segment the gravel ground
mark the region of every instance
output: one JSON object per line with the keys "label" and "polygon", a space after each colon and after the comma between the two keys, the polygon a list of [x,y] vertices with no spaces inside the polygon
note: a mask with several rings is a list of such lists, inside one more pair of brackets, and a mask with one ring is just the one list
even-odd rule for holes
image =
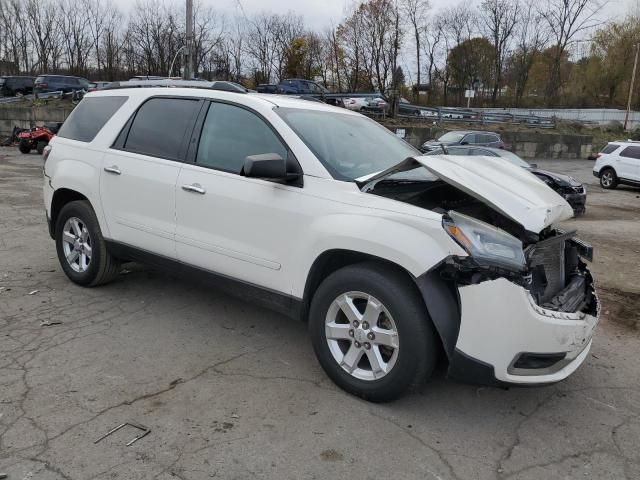
{"label": "gravel ground", "polygon": [[[47,232],[41,196],[41,159],[35,155],[19,155],[12,149],[0,149],[0,469],[11,480],[44,479],[158,479],[259,478],[290,479],[330,478],[465,479],[640,479],[640,379],[637,357],[640,346],[638,311],[640,307],[640,189],[601,190],[591,174],[591,161],[537,162],[542,166],[571,174],[588,183],[589,198],[586,216],[568,222],[597,248],[593,269],[602,296],[604,312],[589,360],[569,380],[550,387],[506,390],[460,385],[439,375],[419,391],[390,404],[372,405],[341,392],[327,379],[314,358],[304,325],[206,288],[133,264],[113,284],[91,290],[72,285],[61,272]],[[151,433],[130,447],[124,446],[137,432],[129,426],[95,445],[94,440],[128,419],[151,427]],[[43,321],[55,321],[62,324],[41,327]]]}

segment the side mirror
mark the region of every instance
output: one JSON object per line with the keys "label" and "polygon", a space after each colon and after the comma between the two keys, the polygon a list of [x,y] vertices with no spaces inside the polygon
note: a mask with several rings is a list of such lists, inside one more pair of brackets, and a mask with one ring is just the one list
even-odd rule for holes
{"label": "side mirror", "polygon": [[466,141],[463,141],[459,144],[463,145],[467,145],[470,144]]}
{"label": "side mirror", "polygon": [[538,165],[534,163],[528,165],[532,168],[538,168]]}
{"label": "side mirror", "polygon": [[271,179],[287,179],[287,169],[286,160],[276,153],[266,153],[264,154],[252,155],[245,158],[243,169],[244,175],[247,177]]}

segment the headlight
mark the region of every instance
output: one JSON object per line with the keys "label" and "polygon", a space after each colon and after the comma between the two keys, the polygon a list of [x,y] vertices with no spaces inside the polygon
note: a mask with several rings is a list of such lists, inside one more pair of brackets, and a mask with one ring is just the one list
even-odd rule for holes
{"label": "headlight", "polygon": [[446,232],[481,265],[499,267],[512,270],[522,271],[526,269],[526,262],[521,241],[504,231],[491,225],[468,216],[450,210],[447,217],[443,218],[443,226]]}

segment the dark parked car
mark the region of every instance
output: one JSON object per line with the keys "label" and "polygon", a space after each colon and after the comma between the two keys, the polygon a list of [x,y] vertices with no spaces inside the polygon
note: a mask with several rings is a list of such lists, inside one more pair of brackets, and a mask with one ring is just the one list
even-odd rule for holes
{"label": "dark parked car", "polygon": [[421,145],[420,149],[425,153],[434,150],[440,149],[442,145],[446,146],[461,145],[474,145],[490,147],[502,149],[506,148],[506,144],[503,142],[498,134],[492,132],[478,131],[450,131],[441,136],[437,139],[428,141]]}
{"label": "dark parked car", "polygon": [[4,76],[0,78],[0,96],[14,96],[19,94],[24,95],[33,93],[34,81],[34,77],[22,76]]}
{"label": "dark parked car", "polygon": [[[516,165],[520,166],[527,169],[533,174],[543,181],[567,201],[574,210],[575,215],[584,213],[586,209],[586,189],[582,183],[567,175],[561,174],[540,169],[534,164],[530,164],[514,153],[503,149],[475,146],[453,146],[451,147],[446,147],[446,153],[452,155],[501,157]],[[428,155],[443,154],[442,148],[428,152]]]}
{"label": "dark parked car", "polygon": [[35,79],[34,90],[37,93],[41,93],[61,91],[67,93],[83,90],[88,91],[90,87],[90,83],[86,78],[72,76],[52,75],[40,75]]}
{"label": "dark parked car", "polygon": [[277,84],[261,84],[257,85],[256,90],[259,93],[266,93],[273,94],[278,93],[279,88]]}
{"label": "dark parked car", "polygon": [[303,79],[284,79],[278,86],[278,93],[291,94],[325,94],[330,92],[328,90],[315,82]]}

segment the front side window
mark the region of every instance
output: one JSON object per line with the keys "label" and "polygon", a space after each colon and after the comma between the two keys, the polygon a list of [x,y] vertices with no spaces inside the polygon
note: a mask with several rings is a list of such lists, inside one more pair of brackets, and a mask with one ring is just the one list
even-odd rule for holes
{"label": "front side window", "polygon": [[220,103],[212,103],[209,108],[203,126],[196,158],[196,164],[207,167],[234,173],[241,173],[246,156],[270,153],[278,154],[283,158],[287,158],[287,149],[274,132],[260,117],[248,110],[237,106]]}
{"label": "front side window", "polygon": [[83,142],[91,142],[106,123],[125,102],[129,98],[125,96],[106,96],[104,97],[84,98],[72,112],[60,129],[57,135],[61,137],[75,140]]}
{"label": "front side window", "polygon": [[640,146],[627,146],[620,154],[620,156],[629,158],[640,159]]}
{"label": "front side window", "polygon": [[478,143],[477,136],[474,134],[468,134],[463,138],[462,143],[473,144]]}
{"label": "front side window", "polygon": [[165,98],[152,98],[143,104],[136,114],[124,145],[124,150],[151,156],[173,160],[179,160],[182,144],[187,128],[191,126],[199,101],[191,99]]}

